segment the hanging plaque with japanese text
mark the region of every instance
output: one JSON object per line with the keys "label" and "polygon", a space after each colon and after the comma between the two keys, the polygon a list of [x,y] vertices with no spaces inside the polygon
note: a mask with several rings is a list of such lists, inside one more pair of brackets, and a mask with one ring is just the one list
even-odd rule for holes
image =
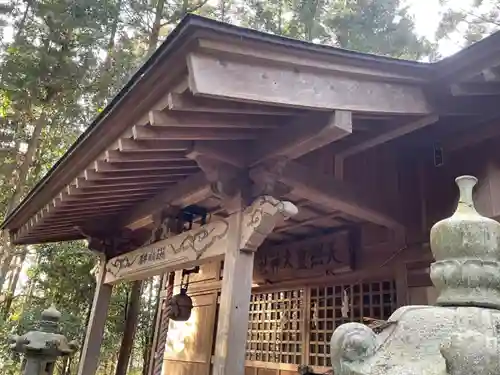
{"label": "hanging plaque with japanese text", "polygon": [[334,235],[327,236],[316,241],[304,241],[273,247],[263,248],[256,253],[254,277],[255,281],[276,281],[292,279],[325,276],[351,271],[349,259],[349,240],[347,232],[340,232]]}

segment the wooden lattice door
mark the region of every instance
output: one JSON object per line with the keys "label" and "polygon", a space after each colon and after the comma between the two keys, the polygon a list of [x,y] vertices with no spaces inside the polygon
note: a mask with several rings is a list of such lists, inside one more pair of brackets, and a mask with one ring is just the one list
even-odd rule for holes
{"label": "wooden lattice door", "polygon": [[253,293],[251,297],[246,355],[247,361],[247,374],[256,375],[281,375],[296,371],[298,365],[308,365],[321,372],[327,371],[331,367],[329,342],[334,329],[344,323],[353,321],[364,322],[363,318],[386,320],[397,307],[397,294],[394,280],[387,280],[308,287],[267,292]]}
{"label": "wooden lattice door", "polygon": [[364,322],[364,318],[369,318],[381,320],[387,320],[397,307],[397,296],[395,282],[391,279],[381,281],[367,282],[355,284],[344,284],[322,287],[311,287],[309,291],[309,330],[307,352],[308,359],[307,364],[312,366],[331,367],[330,354],[330,346],[329,342],[335,328],[344,323],[355,321]]}

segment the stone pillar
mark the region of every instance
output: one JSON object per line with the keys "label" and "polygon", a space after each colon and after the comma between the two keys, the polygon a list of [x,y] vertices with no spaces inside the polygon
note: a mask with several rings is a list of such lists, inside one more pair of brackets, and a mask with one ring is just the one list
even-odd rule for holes
{"label": "stone pillar", "polygon": [[77,375],[95,375],[97,371],[99,362],[100,352],[108,310],[110,300],[112,291],[112,285],[103,284],[106,276],[106,263],[104,258],[102,258],[99,265],[99,269],[97,274],[96,287],[92,308],[82,351]]}
{"label": "stone pillar", "polygon": [[76,349],[76,344],[73,342],[68,342],[65,336],[58,333],[58,325],[61,315],[53,306],[42,312],[38,331],[31,331],[22,336],[12,336],[10,339],[11,345],[11,349],[16,352],[24,355],[24,359],[22,371],[23,375],[52,375],[55,363],[58,358],[72,354]]}

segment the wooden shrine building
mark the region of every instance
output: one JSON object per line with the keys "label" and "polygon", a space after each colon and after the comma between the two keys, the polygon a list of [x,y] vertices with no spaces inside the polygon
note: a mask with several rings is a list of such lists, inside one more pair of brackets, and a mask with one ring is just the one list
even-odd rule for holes
{"label": "wooden shrine building", "polygon": [[269,35],[188,15],[70,149],[2,224],[17,245],[88,238],[89,248],[102,256],[93,308],[78,375],[95,375],[112,285],[164,274],[166,288],[181,285],[183,270],[198,270],[190,275],[188,293],[195,304],[188,322],[170,322],[167,339],[165,314],[158,312],[150,375],[178,375],[292,375],[304,364],[319,374],[329,369],[329,338],[335,327],[344,322],[387,318],[398,305],[432,303],[433,295],[427,269],[432,260],[428,245],[428,230],[434,222],[450,214],[455,202],[454,178],[461,174],[473,174],[481,180],[476,192],[480,212],[491,217],[500,217],[500,67],[500,35],[495,35],[435,64],[418,63],[353,52]]}

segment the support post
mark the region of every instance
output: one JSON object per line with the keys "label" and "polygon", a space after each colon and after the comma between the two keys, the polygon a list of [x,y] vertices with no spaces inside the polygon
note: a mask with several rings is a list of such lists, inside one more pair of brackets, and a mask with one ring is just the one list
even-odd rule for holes
{"label": "support post", "polygon": [[236,199],[232,199],[229,221],[229,243],[225,257],[218,320],[215,348],[215,355],[212,375],[244,375],[244,370],[249,308],[251,293],[254,256],[254,252],[246,252],[240,251],[240,247],[242,228],[242,221],[243,201],[239,192]]}
{"label": "support post", "polygon": [[98,368],[100,351],[102,342],[105,324],[108,312],[108,309],[112,291],[112,285],[103,284],[106,276],[106,261],[103,256],[100,260],[96,283],[96,288],[91,312],[79,365],[77,375],[95,375]]}

